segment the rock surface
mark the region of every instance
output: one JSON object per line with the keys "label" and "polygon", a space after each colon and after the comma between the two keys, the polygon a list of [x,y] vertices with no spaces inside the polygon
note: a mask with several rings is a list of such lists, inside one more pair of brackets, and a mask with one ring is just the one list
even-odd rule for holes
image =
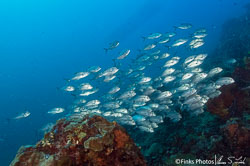
{"label": "rock surface", "polygon": [[56,124],[50,132],[46,133],[43,139],[38,142],[35,146],[25,147],[20,148],[14,160],[12,161],[11,166],[84,166],[131,166],[145,166],[146,164],[143,157],[140,152],[139,148],[134,143],[124,129],[115,122],[110,122],[99,116],[87,117],[89,116],[81,117],[77,117],[75,116],[70,118],[58,120]]}

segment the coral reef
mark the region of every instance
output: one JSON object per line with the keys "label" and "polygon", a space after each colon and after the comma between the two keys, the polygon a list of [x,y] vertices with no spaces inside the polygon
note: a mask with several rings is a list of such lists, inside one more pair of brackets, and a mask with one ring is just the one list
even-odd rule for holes
{"label": "coral reef", "polygon": [[232,123],[227,122],[229,123],[223,128],[223,130],[226,144],[229,146],[232,151],[233,155],[238,157],[243,156],[249,156],[250,152],[250,129],[244,126],[243,127],[241,123],[234,122]]}
{"label": "coral reef", "polygon": [[[234,117],[241,117],[244,112],[248,110],[250,110],[250,104],[249,106],[250,97],[246,91],[239,87],[238,81],[236,81],[236,83],[231,85],[225,86],[221,88],[220,89],[221,93],[222,91],[221,95],[216,98],[213,99],[208,101],[207,106],[207,110],[213,114],[217,115],[223,119],[225,120]],[[241,77],[239,74],[238,77]],[[238,70],[238,68],[235,69]]]}
{"label": "coral reef", "polygon": [[127,165],[136,166],[142,166],[146,165],[144,159],[139,150],[124,129],[115,122],[110,122],[99,116],[95,116],[91,117],[87,116],[78,118],[74,116],[73,118],[63,119],[58,120],[56,124],[52,129],[52,130],[45,134],[44,138],[38,142],[35,146],[25,147],[21,147],[18,152],[15,159],[12,161],[11,166],[81,166],[85,165],[94,166],[129,166]]}
{"label": "coral reef", "polygon": [[221,88],[220,89],[221,93],[222,92],[220,96],[212,100],[209,100],[207,103],[207,110],[213,114],[217,115],[224,119],[229,118],[230,114],[230,107],[234,101],[235,99],[234,90],[235,92],[235,85],[233,84],[234,85],[225,86]]}
{"label": "coral reef", "polygon": [[[246,158],[245,165],[250,165],[250,34],[250,3],[246,8],[248,9],[245,15],[228,21],[224,24],[220,41],[218,46],[213,53],[208,56],[209,63],[216,63],[225,69],[219,76],[231,77],[235,80],[234,84],[220,87],[221,95],[209,100],[206,105],[206,112],[197,116],[192,116],[188,114],[183,114],[181,121],[174,123],[164,118],[164,123],[160,124],[153,134],[147,134],[141,133],[131,128],[127,130],[131,135],[139,146],[141,146],[142,152],[146,159],[148,165],[157,166],[163,166],[186,165],[184,164],[176,164],[174,159],[181,159],[192,160],[196,159],[213,160],[215,155],[220,156],[224,156],[225,159],[230,156]],[[204,68],[210,64],[205,64]],[[233,59],[233,61],[227,61]]]}
{"label": "coral reef", "polygon": [[220,50],[221,54],[221,58],[229,57],[237,59],[237,63],[238,63],[235,67],[231,67],[230,72],[225,73],[226,75],[231,76],[235,80],[234,84],[222,87],[220,90],[222,92],[220,96],[211,100],[207,104],[207,110],[211,113],[217,115],[222,121],[220,133],[223,139],[220,142],[220,146],[214,149],[219,152],[221,148],[225,150],[220,154],[229,155],[233,155],[237,157],[243,156],[247,157],[248,161],[250,156],[250,128],[249,124],[250,106],[250,59],[249,55],[250,45],[250,37],[249,33],[250,25],[250,21],[246,18],[249,18],[250,14],[250,8],[249,8],[246,15],[236,19],[231,20],[224,24],[222,39],[222,44],[216,51]]}
{"label": "coral reef", "polygon": [[[247,13],[241,17],[230,20],[224,24],[220,43],[213,53],[209,56],[210,62],[225,65],[220,67],[226,68],[220,75],[231,77],[235,80],[234,84],[224,86],[219,89],[222,92],[220,96],[209,100],[206,106],[206,111],[201,115],[193,116],[188,113],[183,112],[183,118],[178,122],[174,123],[166,118],[153,133],[146,133],[132,127],[125,126],[130,136],[115,122],[111,123],[99,116],[78,118],[64,119],[59,120],[52,130],[45,135],[43,139],[34,146],[21,147],[11,166],[32,165],[60,166],[89,165],[99,166],[111,165],[120,166],[124,165],[129,166],[146,165],[144,159],[130,137],[134,139],[137,145],[141,147],[141,150],[147,161],[147,165],[158,166],[176,165],[175,159],[195,160],[196,159],[213,160],[215,155],[223,156],[226,158],[230,156],[241,157],[246,157],[246,165],[250,165],[250,56],[250,3],[246,8],[248,9]],[[237,61],[234,65],[227,63],[227,60],[233,58]],[[209,66],[209,64],[204,65]]]}
{"label": "coral reef", "polygon": [[[245,65],[245,69],[248,70],[250,70],[250,57],[248,56],[249,57],[245,56],[243,59]],[[248,53],[250,56],[250,51]],[[248,76],[248,78],[249,78],[249,77]]]}

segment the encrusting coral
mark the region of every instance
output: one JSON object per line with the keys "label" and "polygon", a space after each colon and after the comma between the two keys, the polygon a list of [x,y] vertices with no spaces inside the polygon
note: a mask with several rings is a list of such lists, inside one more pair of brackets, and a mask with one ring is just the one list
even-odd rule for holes
{"label": "encrusting coral", "polygon": [[56,124],[52,129],[52,130],[45,134],[44,138],[38,142],[35,146],[25,147],[21,147],[11,165],[12,166],[81,166],[85,165],[98,166],[126,166],[130,165],[137,166],[145,166],[146,164],[143,157],[140,152],[139,148],[134,143],[124,129],[115,122],[110,122],[99,116],[95,116],[91,117],[87,116],[83,117],[79,116],[79,118],[73,117],[75,118],[62,119],[58,120]]}

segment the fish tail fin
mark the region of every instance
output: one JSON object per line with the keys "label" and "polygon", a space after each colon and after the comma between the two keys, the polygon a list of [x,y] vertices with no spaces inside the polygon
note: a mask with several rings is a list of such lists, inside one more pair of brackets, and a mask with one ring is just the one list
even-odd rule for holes
{"label": "fish tail fin", "polygon": [[179,96],[177,100],[178,104],[180,104],[180,107],[179,107],[181,111],[184,109],[184,105],[182,101],[181,103],[181,97]]}
{"label": "fish tail fin", "polygon": [[117,66],[116,59],[115,58],[113,59],[112,60],[114,64],[114,66]]}
{"label": "fish tail fin", "polygon": [[75,98],[77,98],[77,95],[73,93],[70,94]]}
{"label": "fish tail fin", "polygon": [[104,48],[106,54],[107,54],[109,49],[108,48]]}
{"label": "fish tail fin", "polygon": [[92,81],[97,80],[99,77],[99,75],[96,75],[92,78],[89,79]]}
{"label": "fish tail fin", "polygon": [[144,36],[140,37],[143,39],[144,42],[146,39],[146,37]]}
{"label": "fish tail fin", "polygon": [[180,110],[183,110],[184,108],[184,104],[181,103],[180,106]]}
{"label": "fish tail fin", "polygon": [[7,118],[6,120],[8,124],[10,123],[12,119],[11,118]]}
{"label": "fish tail fin", "polygon": [[164,46],[169,50],[170,48],[170,46]]}
{"label": "fish tail fin", "polygon": [[173,26],[174,30],[175,31],[176,31],[178,27],[177,26]]}
{"label": "fish tail fin", "polygon": [[193,49],[189,46],[191,45],[186,45],[184,46],[186,50],[187,49],[190,51]]}
{"label": "fish tail fin", "polygon": [[72,80],[68,78],[63,78],[63,80],[67,81],[65,82],[70,82]]}

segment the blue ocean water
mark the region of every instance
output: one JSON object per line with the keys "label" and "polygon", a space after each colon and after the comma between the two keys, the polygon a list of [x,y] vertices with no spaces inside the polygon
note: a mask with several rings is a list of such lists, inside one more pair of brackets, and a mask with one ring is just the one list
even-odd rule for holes
{"label": "blue ocean water", "polygon": [[[66,95],[57,89],[65,84],[65,79],[70,77],[76,72],[84,70],[93,65],[98,65],[104,68],[111,66],[113,57],[105,53],[103,48],[107,47],[108,43],[118,39],[124,48],[129,48],[134,51],[143,46],[143,42],[141,37],[149,34],[153,32],[164,32],[171,31],[174,25],[179,25],[180,23],[187,22],[197,27],[204,27],[208,29],[209,34],[206,44],[207,53],[217,46],[222,24],[227,20],[244,14],[243,6],[250,1],[244,0],[212,0],[206,1],[188,0],[161,0],[157,1],[149,0],[128,1],[117,0],[101,1],[95,0],[89,1],[77,0],[73,1],[57,0],[52,1],[44,0],[35,1],[27,0],[20,1],[16,0],[1,0],[0,5],[0,88],[1,92],[0,99],[0,166],[8,165],[15,156],[17,151],[21,145],[35,144],[42,136],[40,129],[49,122],[54,122],[61,117],[65,116],[68,112],[58,115],[48,115],[47,113],[50,109],[58,106],[65,107],[72,101],[72,96]],[[18,120],[11,119],[27,109],[31,114],[29,117]],[[133,51],[131,56],[134,56]]]}

